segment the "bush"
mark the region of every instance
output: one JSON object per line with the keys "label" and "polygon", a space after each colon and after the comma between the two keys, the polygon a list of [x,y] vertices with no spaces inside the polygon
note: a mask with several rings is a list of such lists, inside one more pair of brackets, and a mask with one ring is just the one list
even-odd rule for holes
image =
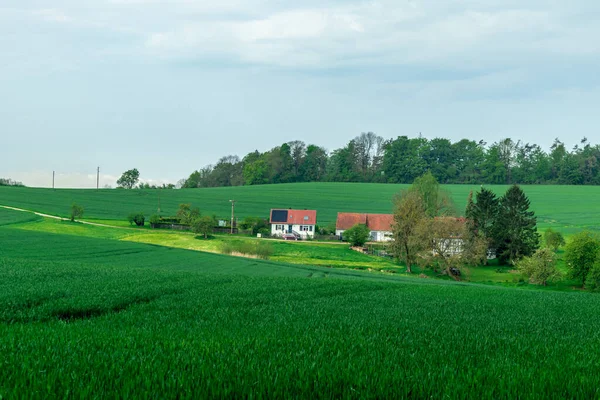
{"label": "bush", "polygon": [[160,223],[161,221],[161,217],[159,215],[155,214],[154,214],[150,217],[149,221],[151,225],[155,225]]}
{"label": "bush", "polygon": [[268,221],[266,219],[258,217],[247,217],[239,224],[239,228],[243,230],[252,230],[251,235],[256,235],[257,233],[261,233],[261,230],[265,229],[270,232],[269,225]]}
{"label": "bush", "polygon": [[143,213],[139,212],[137,213],[133,213],[129,214],[128,219],[128,221],[132,226],[134,222],[137,226],[144,226],[145,220]]}
{"label": "bush", "polygon": [[255,256],[261,259],[269,259],[273,252],[273,248],[271,244],[266,242],[258,241],[226,241],[221,246],[221,253],[226,254],[230,254],[237,253],[250,256]]}
{"label": "bush", "polygon": [[547,282],[557,280],[560,276],[560,274],[556,268],[555,254],[549,249],[543,248],[538,250],[530,257],[526,257],[517,262],[517,266],[520,272],[521,272],[529,278],[529,282],[535,284],[539,284],[546,286]]}
{"label": "bush", "polygon": [[362,224],[356,224],[351,228],[343,232],[343,236],[344,240],[350,242],[354,246],[363,246],[368,240],[370,236],[370,231],[366,225]]}
{"label": "bush", "polygon": [[586,278],[585,285],[586,289],[592,291],[596,291],[600,290],[600,262],[597,261],[589,272]]}

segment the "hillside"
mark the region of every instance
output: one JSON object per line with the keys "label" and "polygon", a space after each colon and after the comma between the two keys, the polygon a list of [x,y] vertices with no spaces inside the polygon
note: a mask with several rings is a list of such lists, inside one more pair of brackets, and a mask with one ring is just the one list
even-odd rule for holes
{"label": "hillside", "polygon": [[[75,202],[84,206],[86,219],[117,220],[123,221],[129,213],[141,211],[148,216],[156,213],[159,203],[163,215],[174,214],[180,203],[190,203],[199,207],[204,214],[228,218],[231,214],[230,199],[236,199],[236,216],[240,218],[247,216],[257,216],[268,217],[270,208],[305,208],[318,210],[318,224],[325,225],[334,223],[338,211],[388,213],[392,211],[392,199],[405,185],[345,183],[304,183],[272,185],[173,190],[118,190],[48,189],[32,188],[0,187],[0,205],[8,205],[67,217],[71,203]],[[592,186],[522,186],[531,201],[531,207],[537,214],[539,227],[553,226],[567,234],[584,228],[598,229],[600,210],[595,204],[600,195],[600,187]],[[460,213],[464,209],[469,192],[478,190],[480,186],[458,185],[445,185],[444,188],[450,192]],[[507,186],[487,186],[499,194],[505,193]]]}
{"label": "hillside", "polygon": [[118,392],[122,397],[191,398],[201,392],[208,397],[286,397],[291,392],[300,397],[372,397],[376,398],[427,397],[591,398],[595,396],[600,323],[597,317],[597,296],[586,293],[570,293],[511,289],[425,279],[418,279],[244,259],[105,239],[19,230],[14,212],[2,212],[14,223],[0,228],[0,355],[4,365],[0,370],[0,393],[8,398],[19,397],[24,391],[46,397],[106,397]]}

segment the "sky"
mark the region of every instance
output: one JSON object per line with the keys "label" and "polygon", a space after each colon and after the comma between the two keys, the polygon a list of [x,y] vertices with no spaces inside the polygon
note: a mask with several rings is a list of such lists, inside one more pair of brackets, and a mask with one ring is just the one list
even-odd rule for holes
{"label": "sky", "polygon": [[570,147],[585,136],[593,143],[600,143],[600,73],[600,2],[596,0],[374,0],[307,0],[303,1],[237,0],[202,1],[190,0],[0,0],[0,9],[0,177],[16,179],[30,186],[50,187],[52,171],[56,171],[56,187],[96,187],[96,168],[100,166],[100,186],[113,185],[123,171],[137,167],[143,181],[154,183],[174,182],[230,153],[242,157],[253,150],[265,151],[292,139],[319,145],[330,151],[344,146],[350,139],[369,130],[387,139],[402,135],[480,140],[492,143],[506,137],[549,147],[557,136]]}

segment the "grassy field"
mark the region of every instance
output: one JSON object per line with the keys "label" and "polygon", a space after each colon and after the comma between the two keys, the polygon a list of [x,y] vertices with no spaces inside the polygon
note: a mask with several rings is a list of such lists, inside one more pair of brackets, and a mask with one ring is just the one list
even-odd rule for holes
{"label": "grassy field", "polygon": [[260,261],[116,240],[123,230],[111,229],[95,231],[96,238],[17,228],[42,222],[0,226],[0,397],[11,398],[119,397],[126,398],[269,397],[342,397],[351,398],[430,397],[593,398],[598,396],[596,372],[600,362],[600,321],[597,317],[598,296],[592,294],[521,290],[328,268]]}
{"label": "grassy field", "polygon": [[[436,275],[431,270],[414,267],[414,274],[406,274],[406,268],[391,259],[367,255],[351,250],[346,243],[290,242],[239,236],[219,235],[206,239],[188,232],[161,230],[142,229],[128,225],[124,227],[98,226],[48,219],[27,221],[27,213],[0,209],[0,219],[10,219],[5,213],[13,215],[11,219],[22,221],[13,226],[15,229],[42,233],[50,233],[82,237],[109,239],[215,253],[220,253],[225,244],[236,242],[252,242],[261,241],[270,243],[273,253],[270,260],[292,264],[308,265],[392,273],[413,278],[422,274],[432,278]],[[514,287],[524,285],[523,276],[515,271],[513,267],[497,266],[493,260],[490,265],[464,268],[462,280],[469,282],[501,285]],[[570,290],[579,286],[577,282],[563,278],[557,282],[548,284],[547,290]],[[562,258],[562,251],[558,251],[558,268],[566,274],[566,267]]]}
{"label": "grassy field", "polygon": [[[348,211],[382,213],[392,212],[392,200],[395,194],[407,185],[335,183],[304,183],[294,184],[178,190],[92,190],[60,189],[56,190],[31,188],[0,187],[0,205],[8,205],[67,217],[71,203],[75,202],[85,207],[85,218],[103,220],[118,220],[122,225],[129,213],[143,211],[148,217],[156,212],[160,195],[160,207],[164,215],[174,214],[180,203],[190,203],[199,207],[204,214],[227,218],[231,211],[229,200],[236,199],[236,215],[241,218],[248,216],[268,217],[270,208],[305,208],[318,210],[318,224],[323,225],[334,224],[337,212]],[[584,229],[600,230],[600,208],[595,205],[600,193],[600,187],[590,186],[522,186],[531,201],[531,208],[537,213],[539,228],[553,227],[567,234]],[[448,185],[444,187],[450,192],[460,213],[464,210],[469,192],[478,190],[480,186]],[[507,186],[488,186],[497,193],[504,194]]]}

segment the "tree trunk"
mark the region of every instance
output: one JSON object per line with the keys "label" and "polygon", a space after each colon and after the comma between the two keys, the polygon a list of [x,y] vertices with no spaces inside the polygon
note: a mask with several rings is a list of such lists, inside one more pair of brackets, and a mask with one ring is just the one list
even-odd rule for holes
{"label": "tree trunk", "polygon": [[405,243],[406,261],[406,269],[407,273],[412,273],[412,271],[411,267],[412,261],[407,243]]}

